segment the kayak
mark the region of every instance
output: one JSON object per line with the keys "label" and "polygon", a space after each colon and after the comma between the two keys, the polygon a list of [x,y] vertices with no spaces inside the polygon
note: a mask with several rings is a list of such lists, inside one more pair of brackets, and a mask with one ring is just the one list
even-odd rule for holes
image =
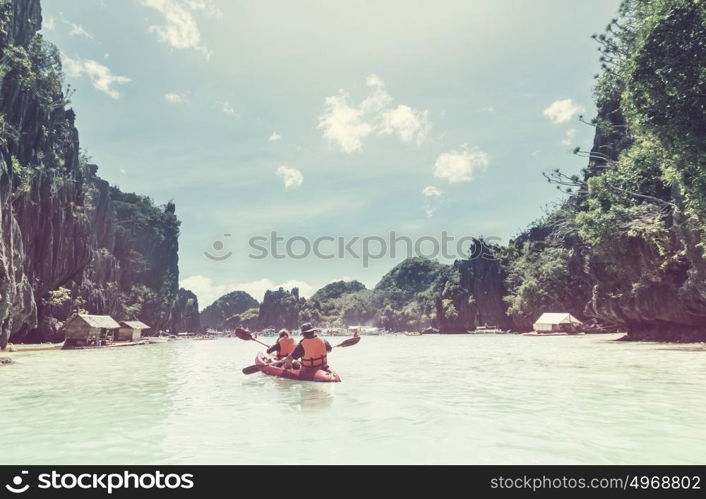
{"label": "kayak", "polygon": [[303,381],[326,382],[340,382],[341,379],[337,373],[329,367],[327,370],[310,368],[290,369],[286,369],[272,365],[277,359],[273,356],[268,355],[264,352],[260,352],[257,356],[255,362],[260,367],[260,371],[270,376]]}

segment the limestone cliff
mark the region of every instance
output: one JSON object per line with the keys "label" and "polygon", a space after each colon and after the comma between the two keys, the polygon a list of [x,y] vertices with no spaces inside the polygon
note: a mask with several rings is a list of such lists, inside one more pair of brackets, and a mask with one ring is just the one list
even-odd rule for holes
{"label": "limestone cliff", "polygon": [[477,241],[477,247],[483,249],[467,259],[457,260],[451,266],[422,258],[411,258],[402,262],[385,275],[373,290],[372,301],[378,317],[376,322],[384,327],[395,330],[417,330],[432,326],[449,333],[464,332],[485,324],[506,328],[510,326],[503,298],[505,294],[504,272],[501,264],[481,241]]}
{"label": "limestone cliff", "polygon": [[576,151],[589,157],[583,175],[569,175],[556,170],[545,176],[570,195],[563,204],[541,220],[520,239],[510,263],[508,284],[511,315],[527,318],[545,311],[567,311],[614,325],[628,333],[627,339],[679,341],[706,340],[706,136],[706,6],[701,2],[666,0],[658,2],[622,2],[619,17],[611,21],[603,34],[595,35],[601,54],[602,69],[595,88],[597,115],[591,123],[595,128],[595,138],[591,151]]}
{"label": "limestone cliff", "polygon": [[234,291],[220,297],[210,305],[204,308],[200,315],[200,323],[202,328],[211,328],[217,330],[223,330],[229,328],[228,319],[251,309],[258,307],[259,303],[250,295],[243,291]]}
{"label": "limestone cliff", "polygon": [[172,303],[172,307],[170,313],[169,327],[172,332],[193,332],[197,331],[201,328],[199,310],[199,306],[197,296],[192,292],[183,288],[179,288],[176,298]]}
{"label": "limestone cliff", "polygon": [[[74,125],[74,110],[66,108],[59,51],[37,34],[42,22],[40,0],[5,0],[0,6],[0,348],[9,342],[57,340],[59,323],[76,309],[113,315],[118,319],[138,317],[156,329],[181,327],[185,313],[180,306],[194,307],[178,297],[178,225],[173,204],[158,209],[146,198],[122,193],[97,176],[97,167],[80,157],[78,132]],[[127,223],[127,217],[140,215],[140,224]]]}

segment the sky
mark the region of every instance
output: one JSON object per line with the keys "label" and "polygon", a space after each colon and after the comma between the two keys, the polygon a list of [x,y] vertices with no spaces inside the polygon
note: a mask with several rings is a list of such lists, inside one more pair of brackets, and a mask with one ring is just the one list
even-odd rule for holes
{"label": "sky", "polygon": [[[202,308],[223,294],[241,288],[260,300],[266,289],[298,286],[304,297],[331,281],[357,279],[370,287],[407,255],[422,254],[448,263],[458,256],[458,238],[476,236],[507,243],[562,197],[541,173],[557,168],[577,173],[586,161],[572,154],[573,147],[590,148],[594,129],[578,120],[595,116],[592,91],[599,56],[591,34],[600,32],[617,12],[619,1],[505,0],[269,1],[191,0],[43,0],[43,35],[60,48],[82,147],[99,167],[99,175],[123,190],[147,195],[160,205],[174,200],[182,224],[179,245],[180,283],[197,294]],[[441,255],[442,234],[455,238]],[[390,233],[397,239],[391,252]]]}

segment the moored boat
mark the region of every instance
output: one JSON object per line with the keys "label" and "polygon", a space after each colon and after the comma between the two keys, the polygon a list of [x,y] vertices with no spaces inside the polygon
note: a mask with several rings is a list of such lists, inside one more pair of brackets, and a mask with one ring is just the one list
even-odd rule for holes
{"label": "moored boat", "polygon": [[146,340],[140,340],[138,341],[117,341],[105,344],[79,345],[74,345],[70,343],[65,342],[61,350],[71,350],[94,349],[115,348],[122,347],[126,347],[142,345],[148,344]]}
{"label": "moored boat", "polygon": [[368,326],[363,326],[360,325],[356,326],[348,326],[348,332],[353,334],[366,335],[370,335],[375,336],[384,334],[380,328],[376,327]]}
{"label": "moored boat", "polygon": [[578,336],[586,334],[581,332],[576,332],[554,331],[531,331],[533,332],[522,333],[522,336]]}
{"label": "moored boat", "polygon": [[478,326],[473,330],[468,332],[468,334],[506,334],[511,331],[501,329],[496,326],[482,325],[484,326]]}
{"label": "moored boat", "polygon": [[166,343],[173,340],[167,337],[160,336],[158,337],[145,337],[146,341],[151,344],[155,344]]}
{"label": "moored boat", "polygon": [[5,350],[0,349],[0,352],[4,353],[21,352],[32,352],[45,351],[60,350],[64,347],[64,342],[59,343],[53,343],[31,344],[8,344]]}

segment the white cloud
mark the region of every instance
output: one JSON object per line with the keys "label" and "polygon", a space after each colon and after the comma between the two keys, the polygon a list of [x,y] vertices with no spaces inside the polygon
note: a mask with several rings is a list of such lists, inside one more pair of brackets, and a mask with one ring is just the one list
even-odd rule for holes
{"label": "white cloud", "polygon": [[382,116],[382,121],[379,133],[387,135],[397,133],[399,137],[403,142],[408,143],[414,141],[418,144],[423,142],[430,129],[430,123],[428,117],[428,111],[418,111],[406,105],[401,105],[393,110],[385,111]]}
{"label": "white cloud", "polygon": [[222,17],[222,12],[215,4],[212,0],[184,0],[185,4],[194,11],[199,11],[203,12],[211,17],[218,18]]}
{"label": "white cloud", "polygon": [[449,152],[441,154],[436,160],[433,169],[434,176],[444,179],[451,183],[467,182],[472,180],[474,172],[479,169],[483,169],[487,167],[490,158],[487,153],[477,150],[468,150],[465,146],[460,150],[453,150]]}
{"label": "white cloud", "polygon": [[303,281],[291,280],[278,284],[267,278],[241,283],[216,284],[212,279],[202,275],[194,275],[181,280],[180,286],[184,288],[189,289],[197,295],[199,302],[199,308],[202,310],[220,297],[235,290],[245,291],[259,301],[262,301],[264,295],[267,290],[275,290],[281,287],[285,289],[290,290],[295,287],[299,288],[300,296],[305,297],[309,297],[314,291],[313,287],[309,284]]}
{"label": "white cloud", "polygon": [[434,186],[428,185],[430,186],[425,187],[422,192],[423,192],[424,196],[429,197],[438,197],[441,195],[441,191]]}
{"label": "white cloud", "polygon": [[237,113],[230,103],[226,101],[221,104],[221,110],[225,115],[230,116],[235,116]]}
{"label": "white cloud", "polygon": [[281,135],[274,131],[268,139],[269,142],[275,142],[281,140]]}
{"label": "white cloud", "polygon": [[375,74],[371,74],[366,79],[366,86],[370,89],[370,93],[361,103],[360,108],[363,113],[376,113],[381,111],[387,107],[392,102],[393,98],[386,90],[384,81]]}
{"label": "white cloud", "polygon": [[362,140],[373,131],[373,127],[365,121],[361,110],[348,104],[348,94],[341,90],[337,96],[327,97],[325,101],[326,110],[324,114],[320,116],[318,128],[324,130],[323,135],[330,143],[335,143],[344,153],[351,153],[362,149]]}
{"label": "white cloud", "polygon": [[546,117],[555,124],[559,124],[570,120],[577,114],[583,111],[582,107],[576,104],[569,98],[555,101],[543,111],[544,116]]}
{"label": "white cloud", "polygon": [[83,37],[89,39],[95,39],[93,35],[85,30],[82,26],[72,23],[67,23],[70,25],[69,36],[76,36]]}
{"label": "white cloud", "polygon": [[236,289],[230,285],[217,285],[210,278],[200,275],[196,275],[180,280],[180,287],[188,289],[195,293],[197,295],[199,302],[199,307],[201,310],[223,295]]}
{"label": "white cloud", "polygon": [[193,13],[200,12],[216,17],[220,17],[220,12],[211,1],[205,0],[141,0],[142,4],[157,11],[164,16],[164,24],[148,26],[149,31],[155,33],[160,41],[167,44],[173,48],[181,50],[188,49],[196,50],[202,53],[209,59],[212,53],[202,44],[200,30]]}
{"label": "white cloud", "polygon": [[432,217],[435,212],[437,208],[438,199],[441,195],[441,191],[434,186],[430,185],[421,190],[426,199],[424,200],[423,205],[427,217]]}
{"label": "white cloud", "polygon": [[319,117],[318,129],[323,130],[323,137],[347,154],[362,150],[364,141],[370,134],[387,135],[395,134],[404,142],[408,143],[414,141],[419,144],[424,140],[431,127],[427,111],[420,111],[406,105],[400,105],[395,108],[389,108],[393,98],[387,91],[384,83],[378,76],[373,74],[366,79],[366,85],[369,89],[366,98],[357,105],[349,103],[350,95],[342,88],[337,95],[326,97],[324,111]]}
{"label": "white cloud", "polygon": [[574,142],[574,140],[576,136],[576,132],[577,132],[575,128],[572,128],[568,130],[567,131],[564,138],[561,143],[562,143],[562,145],[566,147],[570,147]]}
{"label": "white cloud", "polygon": [[277,169],[276,174],[282,178],[286,189],[293,188],[297,188],[301,186],[303,182],[304,177],[300,170],[282,165]]}
{"label": "white cloud", "polygon": [[54,18],[50,16],[43,20],[42,27],[43,30],[49,31],[53,31],[56,27],[56,23]]}
{"label": "white cloud", "polygon": [[169,92],[164,94],[164,97],[167,102],[174,104],[179,104],[184,102],[185,100],[185,95],[181,93],[173,92]]}
{"label": "white cloud", "polygon": [[105,93],[114,99],[118,99],[121,95],[113,86],[130,83],[130,78],[113,74],[109,68],[93,60],[80,58],[74,59],[62,54],[62,64],[65,71],[68,76],[75,77],[87,76],[90,80],[94,88]]}

